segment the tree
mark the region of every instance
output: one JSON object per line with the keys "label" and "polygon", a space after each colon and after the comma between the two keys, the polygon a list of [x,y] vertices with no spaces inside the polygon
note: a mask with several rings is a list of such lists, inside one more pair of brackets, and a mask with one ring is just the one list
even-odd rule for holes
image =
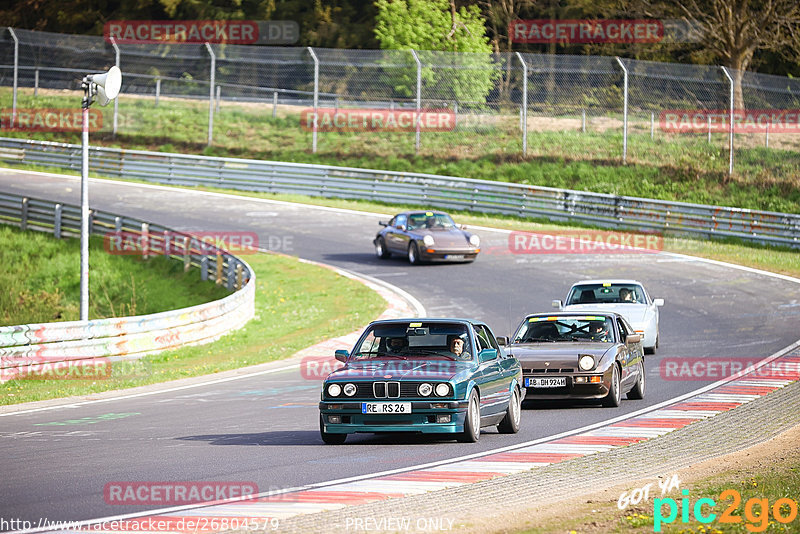
{"label": "tree", "polygon": [[734,104],[737,109],[744,109],[742,86],[742,75],[750,66],[756,51],[774,51],[789,59],[795,60],[800,54],[800,4],[795,0],[686,0],[679,3],[654,4],[652,14],[662,15],[678,7],[684,20],[697,26],[703,34],[703,45],[721,59],[724,65],[734,70]]}
{"label": "tree", "polygon": [[[416,50],[424,67],[422,71],[423,94],[428,90],[428,97],[447,99],[451,98],[461,102],[484,104],[500,72],[492,62],[490,41],[486,35],[485,21],[481,15],[478,6],[472,5],[456,9],[455,0],[376,0],[377,11],[375,33],[382,49],[399,50]],[[416,96],[416,68],[402,70],[389,76],[396,92],[407,97]],[[441,52],[459,52],[463,54],[445,54]]]}

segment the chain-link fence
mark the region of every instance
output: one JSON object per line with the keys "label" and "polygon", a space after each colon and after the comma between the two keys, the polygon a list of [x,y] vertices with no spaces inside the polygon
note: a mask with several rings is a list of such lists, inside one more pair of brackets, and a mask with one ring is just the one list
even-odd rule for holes
{"label": "chain-link fence", "polygon": [[[124,74],[118,106],[104,110],[103,132],[170,143],[205,144],[233,148],[250,145],[262,130],[269,132],[262,153],[289,149],[356,156],[367,153],[436,155],[446,158],[487,155],[570,157],[571,153],[589,153],[594,161],[653,161],[665,152],[664,139],[676,146],[697,146],[704,142],[715,149],[710,168],[731,173],[735,147],[799,148],[800,80],[706,66],[651,62],[609,57],[507,53],[490,55],[426,51],[316,49],[215,44],[114,44],[101,37],[67,35],[7,28],[0,32],[0,86],[13,88],[9,109],[36,108],[38,98],[79,90],[82,76],[118,65]],[[175,111],[164,115],[150,112],[156,107]]]}

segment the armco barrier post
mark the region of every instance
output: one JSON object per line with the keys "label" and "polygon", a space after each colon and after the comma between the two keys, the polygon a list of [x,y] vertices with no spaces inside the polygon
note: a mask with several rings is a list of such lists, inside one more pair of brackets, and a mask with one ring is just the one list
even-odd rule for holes
{"label": "armco barrier post", "polygon": [[214,103],[215,72],[215,64],[216,58],[212,48],[207,41],[205,45],[210,57],[211,65],[210,63],[209,101],[208,124],[208,138],[207,142],[208,146],[211,146],[213,138],[213,125]]}
{"label": "armco barrier post", "polygon": [[27,197],[22,199],[21,207],[21,211],[20,228],[23,231],[27,230],[27,224],[29,203],[29,199]]}
{"label": "armco barrier post", "polygon": [[200,261],[200,268],[201,280],[205,281],[208,280],[208,257],[205,255],[203,255]]}
{"label": "armco barrier post", "polygon": [[54,211],[54,236],[57,240],[61,238],[62,228],[62,214],[63,208],[62,204],[56,204]]}

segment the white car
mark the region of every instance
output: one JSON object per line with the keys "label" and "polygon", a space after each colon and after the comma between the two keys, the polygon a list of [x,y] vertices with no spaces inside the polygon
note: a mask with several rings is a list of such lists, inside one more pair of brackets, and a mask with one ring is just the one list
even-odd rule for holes
{"label": "white car", "polygon": [[575,283],[570,289],[565,301],[553,300],[552,304],[554,308],[567,311],[584,311],[615,312],[624,316],[638,334],[642,335],[644,351],[653,354],[658,347],[659,341],[659,307],[664,305],[664,299],[660,298],[652,299],[639,281],[633,280],[586,280]]}

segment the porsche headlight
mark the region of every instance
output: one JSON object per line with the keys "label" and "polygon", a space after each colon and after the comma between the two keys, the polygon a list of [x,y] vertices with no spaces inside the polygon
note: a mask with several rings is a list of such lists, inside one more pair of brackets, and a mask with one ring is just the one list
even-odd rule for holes
{"label": "porsche headlight", "polygon": [[433,391],[433,387],[431,384],[427,383],[423,383],[418,386],[418,391],[419,395],[425,397],[429,396],[432,392]]}
{"label": "porsche headlight", "polygon": [[423,242],[425,246],[430,247],[434,245],[434,238],[430,235],[425,235],[423,238]]}
{"label": "porsche headlight", "polygon": [[474,234],[472,234],[469,239],[470,244],[475,247],[479,247],[480,245],[480,239],[478,235]]}
{"label": "porsche headlight", "polygon": [[586,371],[591,370],[595,365],[595,358],[591,355],[586,354],[580,356],[579,361],[579,366],[581,370]]}
{"label": "porsche headlight", "polygon": [[357,389],[354,383],[347,383],[344,387],[344,394],[351,397],[356,394]]}
{"label": "porsche headlight", "polygon": [[337,384],[333,383],[335,384],[330,384],[328,387],[328,394],[333,397],[339,396],[341,393],[341,387]]}
{"label": "porsche headlight", "polygon": [[438,383],[435,390],[437,396],[443,397],[448,395],[450,393],[450,389],[449,384],[445,383]]}

